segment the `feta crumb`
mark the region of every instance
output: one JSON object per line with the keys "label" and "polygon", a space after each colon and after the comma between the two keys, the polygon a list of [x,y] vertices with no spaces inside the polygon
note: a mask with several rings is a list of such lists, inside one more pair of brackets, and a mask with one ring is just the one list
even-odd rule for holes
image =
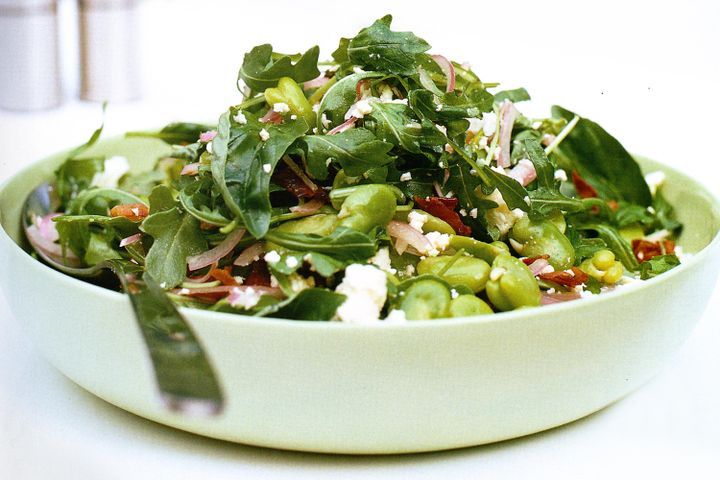
{"label": "feta crumb", "polygon": [[251,287],[243,289],[236,287],[231,290],[228,300],[232,307],[240,307],[246,310],[252,308],[259,302],[262,295],[259,291]]}
{"label": "feta crumb", "polygon": [[312,132],[317,135],[318,133],[319,135],[319,131],[317,127],[313,127]]}
{"label": "feta crumb", "polygon": [[405,323],[407,320],[405,312],[403,310],[393,309],[388,314],[384,321],[387,323]]}
{"label": "feta crumb", "polygon": [[426,254],[432,257],[438,256],[442,252],[449,246],[450,240],[450,236],[436,231],[432,231],[425,234],[425,237],[429,242],[431,246],[427,252],[421,252]]}
{"label": "feta crumb", "polygon": [[655,196],[659,187],[665,182],[666,176],[664,172],[660,171],[657,171],[646,174],[644,178],[651,192],[652,196]]}
{"label": "feta crumb", "polygon": [[470,210],[469,215],[473,218],[477,218],[478,214],[478,209],[476,208],[474,208]]}
{"label": "feta crumb", "polygon": [[654,215],[656,212],[656,211],[652,206],[648,206],[646,210],[649,211],[647,212]]}
{"label": "feta crumb", "polygon": [[286,266],[289,268],[294,268],[298,266],[299,262],[297,258],[293,256],[288,256],[285,261]]}
{"label": "feta crumb", "polygon": [[276,288],[279,287],[279,282],[275,276],[271,274],[270,279],[270,285],[272,288]]}
{"label": "feta crumb", "polygon": [[556,292],[555,288],[550,287],[547,291],[548,294],[552,294],[556,293]]}
{"label": "feta crumb", "polygon": [[263,165],[263,171],[266,173],[270,173],[272,168],[272,165],[268,163],[264,164]]}
{"label": "feta crumb", "polygon": [[267,141],[270,137],[270,136],[269,132],[265,129],[263,127],[259,133],[259,135],[262,141]]}
{"label": "feta crumb", "polygon": [[290,109],[288,104],[283,102],[278,102],[273,105],[273,111],[277,113],[287,113],[291,110]]}
{"label": "feta crumb", "polygon": [[483,132],[485,136],[490,137],[496,132],[497,116],[494,112],[485,112],[482,117],[483,125]]}
{"label": "feta crumb", "polygon": [[447,135],[447,129],[445,126],[437,124],[435,124],[435,126],[439,131],[445,135]]}
{"label": "feta crumb", "polygon": [[163,289],[165,289],[167,287],[167,283],[166,282],[162,282],[158,285]]}
{"label": "feta crumb", "polygon": [[353,73],[357,74],[361,74],[366,72],[362,69],[362,68],[358,66],[354,66],[352,70],[353,70]]}
{"label": "feta crumb", "polygon": [[340,320],[349,323],[361,324],[375,322],[379,320],[381,310],[386,300],[387,294],[387,284],[386,274],[379,269],[371,265],[352,264],[345,269],[345,276],[335,291],[342,294],[346,295],[346,299],[337,310],[337,315]]}
{"label": "feta crumb", "polygon": [[350,107],[346,113],[344,118],[347,120],[351,118],[351,117],[362,118],[366,115],[372,112],[372,106],[368,100],[363,99],[359,100]]}
{"label": "feta crumb", "polygon": [[554,171],[554,179],[557,180],[564,182],[568,181],[568,178],[566,173],[564,169],[559,169]]}
{"label": "feta crumb", "polygon": [[321,116],[321,123],[323,126],[323,127],[327,129],[330,125],[331,122],[330,122],[325,113],[324,112]]}
{"label": "feta crumb", "polygon": [[390,103],[393,99],[393,93],[392,88],[388,85],[383,85],[381,86],[380,91],[380,97],[381,102],[386,103]]}
{"label": "feta crumb", "polygon": [[486,149],[488,146],[488,137],[484,136],[481,136],[478,141],[478,146],[481,148]]}
{"label": "feta crumb", "polygon": [[408,222],[411,227],[420,232],[423,232],[422,228],[424,224],[428,221],[429,217],[426,215],[416,211],[411,211],[408,215]]}
{"label": "feta crumb", "polygon": [[410,264],[409,264],[405,267],[404,274],[407,278],[408,277],[412,276],[415,272],[415,268],[414,265]]}
{"label": "feta crumb", "polygon": [[319,103],[312,106],[312,108],[313,112],[318,113],[320,108],[320,104]]}
{"label": "feta crumb", "polygon": [[437,112],[443,111],[442,110],[444,106],[443,104],[438,104],[435,109],[436,113]]}
{"label": "feta crumb", "polygon": [[190,289],[186,288],[181,288],[178,292],[179,295],[188,295],[190,293]]}
{"label": "feta crumb", "polygon": [[459,214],[464,217],[468,216],[467,215],[467,211],[463,208],[462,207],[459,211]]}
{"label": "feta crumb", "polygon": [[375,255],[369,259],[369,262],[384,271],[394,275],[397,272],[396,269],[392,268],[389,253],[389,247],[384,247],[379,249]]}
{"label": "feta crumb", "polygon": [[212,142],[208,142],[206,145],[206,151],[211,154],[213,154],[213,144]]}
{"label": "feta crumb", "polygon": [[242,111],[238,111],[233,118],[234,121],[239,124],[243,125],[247,123],[247,119],[245,115],[244,115]]}
{"label": "feta crumb", "polygon": [[402,182],[406,182],[411,180],[412,178],[412,176],[410,172],[404,172],[400,177],[400,181]]}
{"label": "feta crumb", "polygon": [[455,194],[454,193],[453,191],[448,191],[446,195],[445,194],[445,198],[453,198]]}
{"label": "feta crumb", "polygon": [[469,133],[473,134],[473,135],[479,132],[483,127],[483,121],[479,118],[474,118],[470,117],[472,118],[466,118],[466,119],[469,123],[468,129],[466,131]]}
{"label": "feta crumb", "polygon": [[444,151],[450,154],[454,153],[454,150],[452,146],[448,143],[447,142],[444,146]]}
{"label": "feta crumb", "polygon": [[315,281],[314,277],[305,278],[298,274],[294,273],[288,277],[290,284],[290,288],[294,293],[298,293],[306,289],[311,288],[315,286]]}
{"label": "feta crumb", "polygon": [[296,116],[298,115],[292,114],[290,117],[291,120],[297,120],[298,117]]}
{"label": "feta crumb", "polygon": [[531,127],[533,130],[537,130],[542,126],[542,122],[540,121],[534,121],[531,126]]}
{"label": "feta crumb", "polygon": [[269,264],[274,264],[280,261],[282,259],[281,258],[278,252],[274,250],[271,250],[264,255],[264,260]]}
{"label": "feta crumb", "polygon": [[458,297],[459,295],[459,293],[454,288],[450,290],[451,296],[451,298],[454,299]]}
{"label": "feta crumb", "polygon": [[327,158],[325,163],[327,168],[328,167],[329,167],[332,162],[333,159],[330,157],[328,158]]}
{"label": "feta crumb", "polygon": [[104,167],[102,172],[99,172],[94,175],[90,185],[103,188],[116,188],[120,179],[129,171],[129,164],[127,158],[120,156],[114,156],[105,160],[103,165]]}

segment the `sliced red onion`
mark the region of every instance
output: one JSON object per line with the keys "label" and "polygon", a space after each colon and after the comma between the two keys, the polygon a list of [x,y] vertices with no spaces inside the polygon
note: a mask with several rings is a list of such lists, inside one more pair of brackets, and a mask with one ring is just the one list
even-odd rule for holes
{"label": "sliced red onion", "polygon": [[547,305],[575,300],[582,298],[581,294],[575,291],[559,293],[550,293],[543,291],[541,295],[541,305]]}
{"label": "sliced red onion", "polygon": [[518,181],[523,187],[526,186],[536,179],[537,175],[534,164],[530,161],[526,159],[522,159],[510,170],[509,175],[510,177]]}
{"label": "sliced red onion", "polygon": [[397,238],[396,249],[400,253],[400,249],[404,252],[408,245],[414,248],[416,251],[421,253],[426,252],[432,248],[432,246],[425,236],[407,223],[394,220],[391,220],[386,227],[387,233],[391,236]]}
{"label": "sliced red onion", "polygon": [[446,92],[450,92],[454,91],[455,87],[456,81],[455,69],[451,62],[445,57],[441,55],[432,55],[433,60],[437,63],[445,75],[447,79],[447,83]]}
{"label": "sliced red onion", "polygon": [[543,273],[548,273],[543,270],[550,266],[548,260],[543,258],[539,258],[529,265],[528,266],[532,273],[536,276]]}
{"label": "sliced red onion", "polygon": [[207,266],[220,260],[233,250],[245,233],[245,229],[237,229],[230,233],[222,242],[212,249],[197,255],[188,257],[187,261],[189,270],[194,271]]}
{"label": "sliced red onion", "polygon": [[193,163],[185,165],[179,174],[182,175],[194,176],[199,173],[199,169],[200,163],[196,162],[197,163]]}
{"label": "sliced red onion", "polygon": [[497,165],[502,168],[507,168],[511,166],[510,155],[510,146],[511,138],[514,122],[519,114],[518,110],[514,106],[512,102],[506,100],[502,105],[499,112],[500,116],[500,124],[499,139],[500,149],[497,161]]}
{"label": "sliced red onion", "polygon": [[208,143],[212,141],[216,136],[217,135],[217,131],[212,130],[210,131],[204,132],[200,134],[199,141],[204,143]]}
{"label": "sliced red onion", "polygon": [[436,193],[438,197],[444,197],[444,195],[440,186],[438,182],[437,181],[433,181],[433,186]]}
{"label": "sliced red onion", "polygon": [[63,256],[63,247],[42,234],[37,225],[31,225],[26,229],[26,233],[30,242],[35,249],[58,263],[71,267],[79,267],[81,263],[80,259],[68,248]]}
{"label": "sliced red onion", "polygon": [[326,77],[324,73],[312,80],[307,81],[303,83],[303,90],[309,90],[314,88],[318,88],[326,84],[331,78]]}
{"label": "sliced red onion", "polygon": [[263,123],[268,123],[279,124],[282,122],[283,118],[282,114],[274,111],[275,110],[271,109],[263,116],[258,120]]}
{"label": "sliced red onion", "polygon": [[139,233],[123,238],[120,242],[119,246],[122,247],[133,244],[137,242],[141,239],[142,235],[141,233]]}
{"label": "sliced red onion", "polygon": [[210,267],[207,273],[204,275],[197,277],[187,277],[185,278],[185,282],[192,283],[205,283],[209,281],[211,277],[210,273],[213,269],[217,268],[218,262],[214,262]]}
{"label": "sliced red onion", "polygon": [[45,238],[51,242],[55,242],[59,239],[59,235],[56,228],[56,223],[51,220],[56,217],[63,215],[59,213],[52,213],[41,217],[35,217],[35,224],[37,227],[40,234]]}
{"label": "sliced red onion", "polygon": [[349,119],[327,132],[327,135],[333,135],[348,130],[353,127],[355,123],[358,119],[357,117],[350,117]]}
{"label": "sliced red onion", "polygon": [[311,215],[315,213],[321,209],[324,204],[322,200],[317,199],[313,199],[313,200],[306,202],[301,205],[290,207],[291,212],[303,215]]}
{"label": "sliced red onion", "polygon": [[233,263],[235,265],[244,267],[249,265],[253,262],[259,260],[262,255],[265,251],[265,246],[263,242],[258,242],[251,245],[244,250],[240,254]]}

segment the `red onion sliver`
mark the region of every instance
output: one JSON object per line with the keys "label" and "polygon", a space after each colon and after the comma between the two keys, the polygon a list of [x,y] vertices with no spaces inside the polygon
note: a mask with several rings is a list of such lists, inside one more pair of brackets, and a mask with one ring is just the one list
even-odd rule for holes
{"label": "red onion sliver", "polygon": [[358,119],[357,117],[350,117],[349,119],[327,132],[327,135],[333,135],[347,130],[353,127],[355,123]]}
{"label": "red onion sliver", "polygon": [[141,239],[142,235],[141,233],[139,233],[123,238],[120,242],[119,246],[122,247],[133,244],[137,242]]}
{"label": "red onion sliver", "polygon": [[546,273],[542,271],[547,268],[549,264],[548,260],[543,258],[539,258],[529,265],[528,266],[532,273],[536,276],[542,273]]}
{"label": "red onion sliver", "polygon": [[534,164],[530,161],[526,159],[522,159],[510,170],[509,175],[510,177],[518,181],[522,186],[526,186],[536,179],[537,175]]}
{"label": "red onion sliver", "polygon": [[315,213],[320,210],[324,204],[323,200],[317,199],[313,199],[313,200],[306,202],[301,205],[294,206],[289,209],[291,212],[304,215],[311,215]]}
{"label": "red onion sliver", "polygon": [[547,305],[580,299],[583,296],[577,292],[555,293],[541,292],[541,305]]}
{"label": "red onion sliver", "polygon": [[[406,245],[412,246],[418,253],[426,252],[432,248],[432,246],[425,236],[407,223],[393,220],[387,224],[386,229],[389,235],[398,239],[398,242],[403,241]],[[398,246],[402,247],[402,244],[396,244],[396,250]],[[406,248],[402,248],[403,252]]]}
{"label": "red onion sliver", "polygon": [[506,100],[502,105],[499,112],[500,116],[500,125],[499,138],[500,150],[497,162],[497,166],[504,168],[510,167],[510,144],[514,121],[517,117],[519,113],[512,102]]}
{"label": "red onion sliver", "polygon": [[217,135],[217,131],[212,130],[210,131],[204,132],[200,134],[199,141],[204,143],[208,143],[212,141],[216,136]]}
{"label": "red onion sliver", "polygon": [[59,213],[53,213],[40,217],[35,217],[35,224],[37,227],[40,234],[46,239],[51,242],[55,242],[59,239],[59,235],[56,228],[56,223],[51,220],[56,217],[62,215]]}
{"label": "red onion sliver", "polygon": [[282,114],[274,111],[273,109],[270,109],[263,117],[258,120],[263,123],[268,123],[279,124],[282,122],[283,118]]}
{"label": "red onion sliver", "polygon": [[237,229],[230,233],[222,242],[212,249],[197,255],[191,256],[187,258],[188,268],[192,271],[194,271],[207,266],[218,261],[232,251],[239,242],[245,233],[245,229]]}
{"label": "red onion sliver", "polygon": [[185,165],[181,171],[180,174],[181,175],[196,176],[199,172],[199,166],[200,166],[199,162],[195,162],[197,163],[193,163]]}
{"label": "red onion sliver", "polygon": [[303,90],[309,90],[314,88],[318,88],[326,84],[331,78],[326,77],[324,73],[312,80],[307,81],[303,83]]}
{"label": "red onion sliver", "polygon": [[197,277],[187,277],[185,278],[185,282],[192,283],[205,283],[209,281],[211,277],[210,273],[213,269],[217,268],[218,262],[214,262],[210,267],[207,273],[204,275]]}
{"label": "red onion sliver", "polygon": [[253,262],[259,260],[260,256],[265,252],[265,246],[263,242],[258,242],[251,245],[244,250],[240,254],[232,264],[243,267],[249,265]]}
{"label": "red onion sliver", "polygon": [[441,55],[432,55],[433,60],[437,63],[445,75],[447,79],[447,83],[446,92],[450,92],[454,91],[455,87],[456,81],[455,69],[451,62],[445,57]]}
{"label": "red onion sliver", "polygon": [[81,263],[80,259],[68,248],[63,256],[63,251],[62,246],[47,238],[41,234],[39,228],[35,225],[31,225],[25,230],[29,241],[36,250],[58,263],[71,267],[79,267]]}

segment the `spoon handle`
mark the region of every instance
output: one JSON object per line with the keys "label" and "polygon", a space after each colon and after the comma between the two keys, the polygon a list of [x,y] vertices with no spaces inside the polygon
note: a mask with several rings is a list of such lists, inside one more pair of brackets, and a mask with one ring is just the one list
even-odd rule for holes
{"label": "spoon handle", "polygon": [[150,275],[141,271],[138,267],[128,262],[111,260],[107,263],[118,276],[124,289],[129,296],[136,314],[137,321],[149,351],[161,396],[168,409],[183,413],[206,415],[217,415],[223,410],[223,394],[215,373],[199,341],[190,327],[174,306],[164,291]]}

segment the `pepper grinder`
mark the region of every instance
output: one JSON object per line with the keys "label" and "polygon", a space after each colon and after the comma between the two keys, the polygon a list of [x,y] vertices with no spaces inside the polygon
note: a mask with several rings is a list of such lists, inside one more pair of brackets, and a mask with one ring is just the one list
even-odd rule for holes
{"label": "pepper grinder", "polygon": [[121,102],[137,99],[141,96],[137,30],[137,0],[79,0],[80,32],[80,48],[81,82],[80,96],[83,100]]}
{"label": "pepper grinder", "polygon": [[0,0],[0,108],[19,111],[43,110],[58,106],[62,100],[62,96],[59,71],[57,0]]}

